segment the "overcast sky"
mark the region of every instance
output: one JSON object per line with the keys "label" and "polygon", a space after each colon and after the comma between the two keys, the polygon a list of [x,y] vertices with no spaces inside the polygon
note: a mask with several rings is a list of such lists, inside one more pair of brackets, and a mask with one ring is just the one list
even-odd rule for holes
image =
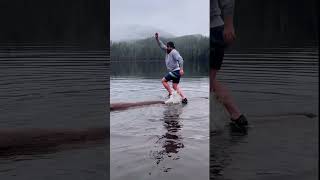
{"label": "overcast sky", "polygon": [[195,34],[200,34],[208,36],[209,32],[209,0],[140,0],[111,0],[111,14],[110,18],[111,24],[111,32],[116,29],[116,27],[122,26],[128,24],[134,24],[146,26],[151,26],[155,28],[160,29],[173,34],[177,36]]}

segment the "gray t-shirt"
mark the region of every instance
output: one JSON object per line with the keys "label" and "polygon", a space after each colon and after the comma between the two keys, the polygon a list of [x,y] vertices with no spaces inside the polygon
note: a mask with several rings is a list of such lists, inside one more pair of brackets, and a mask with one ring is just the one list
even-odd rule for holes
{"label": "gray t-shirt", "polygon": [[225,16],[233,15],[234,10],[234,6],[235,0],[210,0],[210,26],[211,28],[219,26],[224,25],[224,22],[222,17]]}

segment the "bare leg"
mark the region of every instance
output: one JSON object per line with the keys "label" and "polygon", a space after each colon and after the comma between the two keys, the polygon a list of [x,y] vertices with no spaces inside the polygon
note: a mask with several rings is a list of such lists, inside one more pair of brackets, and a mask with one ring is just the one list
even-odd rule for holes
{"label": "bare leg", "polygon": [[176,90],[178,94],[182,97],[182,99],[186,98],[183,92],[179,86],[178,83],[173,83],[172,85],[174,90]]}
{"label": "bare leg", "polygon": [[238,119],[241,114],[239,109],[236,105],[230,94],[230,93],[227,88],[216,79],[217,72],[218,71],[214,69],[210,69],[210,92],[214,92],[217,95],[219,99],[221,99],[223,104],[229,113],[232,119]]}
{"label": "bare leg", "polygon": [[164,78],[162,78],[162,83],[163,85],[171,96],[172,92],[172,91],[169,84],[168,85],[168,81]]}

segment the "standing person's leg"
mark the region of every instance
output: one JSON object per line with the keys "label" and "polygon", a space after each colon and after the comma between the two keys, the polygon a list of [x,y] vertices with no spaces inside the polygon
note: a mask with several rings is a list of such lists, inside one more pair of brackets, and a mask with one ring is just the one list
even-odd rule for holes
{"label": "standing person's leg", "polygon": [[172,85],[173,89],[177,91],[177,93],[181,96],[182,100],[183,105],[184,104],[187,104],[188,102],[188,101],[183,92],[179,86],[180,78],[181,78],[180,71],[181,70],[177,70],[172,72],[171,73],[172,77],[173,75],[172,83],[173,81]]}
{"label": "standing person's leg", "polygon": [[168,91],[169,95],[172,95],[172,91],[168,82],[169,81],[165,79],[167,78],[162,78],[162,83],[166,90]]}
{"label": "standing person's leg", "polygon": [[173,83],[172,85],[173,89],[177,91],[177,93],[182,97],[180,98],[185,99],[186,98],[183,92],[179,86],[179,84],[177,83]]}
{"label": "standing person's leg", "polygon": [[222,84],[216,79],[217,71],[218,70],[212,69],[211,68],[210,75],[210,81],[211,83],[210,88],[217,96],[220,99],[230,115],[232,119],[237,119],[239,118],[241,114],[239,109],[236,105],[227,87]]}
{"label": "standing person's leg", "polygon": [[239,108],[236,105],[230,94],[229,90],[216,79],[218,78],[216,78],[218,70],[220,70],[224,57],[225,44],[223,38],[223,27],[218,27],[216,28],[212,28],[210,29],[211,43],[210,41],[211,48],[210,52],[211,56],[210,67],[210,92],[214,92],[219,99],[220,99],[227,110],[231,117],[231,119],[238,119],[241,115]]}

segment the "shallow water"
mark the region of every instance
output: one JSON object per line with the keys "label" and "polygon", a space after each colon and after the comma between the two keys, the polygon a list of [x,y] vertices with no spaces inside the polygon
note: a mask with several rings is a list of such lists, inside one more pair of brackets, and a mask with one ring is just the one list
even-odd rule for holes
{"label": "shallow water", "polygon": [[[195,179],[204,180],[209,178],[209,123],[208,78],[182,78],[181,86],[190,101],[185,107],[180,104],[176,105],[164,105],[164,104],[133,108],[128,110],[111,112],[110,135],[111,139],[110,148],[110,153],[111,167],[110,171],[112,180],[137,179],[164,179],[168,180],[173,179]],[[160,79],[135,77],[128,78],[111,78],[111,103],[122,102],[134,102],[154,100],[163,100],[167,93],[163,88]]]}
{"label": "shallow water", "polygon": [[223,126],[228,122],[228,118],[219,104],[212,98],[212,107],[211,111],[216,113],[215,123],[210,124],[212,129],[220,128],[220,133],[212,133],[210,137],[210,170],[212,179],[241,179],[245,180],[274,179],[318,179],[318,104],[318,65],[318,47],[305,47],[297,48],[284,47],[280,48],[249,49],[239,52],[233,51],[226,55],[225,62],[218,78],[232,90],[232,94],[240,108],[247,115],[250,125],[247,134],[230,132],[229,126]]}
{"label": "shallow water", "polygon": [[65,127],[88,127],[88,121],[92,127],[105,125],[105,122],[100,119],[107,116],[106,109],[107,103],[97,100],[103,98],[107,99],[108,85],[109,81],[108,74],[109,67],[106,63],[106,51],[83,50],[79,49],[65,48],[39,47],[20,49],[9,49],[5,48],[0,49],[0,76],[1,80],[0,91],[0,100],[1,104],[0,113],[0,125],[4,128],[16,127],[18,126],[22,128],[29,127],[37,128],[46,127],[54,127],[58,128]]}
{"label": "shallow water", "polygon": [[[65,47],[39,46],[27,45],[23,47],[16,47],[12,46],[0,47],[0,127],[3,129],[12,129],[27,130],[31,128],[49,129],[51,130],[64,128],[69,129],[78,129],[94,127],[106,127],[109,114],[106,110],[108,107],[106,102],[108,98],[108,72],[109,66],[106,62],[106,51],[102,50],[88,50],[71,47]],[[101,161],[102,158],[107,158],[106,150],[107,146],[107,141],[101,141],[94,142],[90,142],[78,144],[59,144],[50,148],[46,148],[35,146],[31,149],[27,150],[22,150],[16,149],[17,152],[11,152],[4,154],[0,149],[0,179],[81,179],[99,179],[108,177],[107,171],[108,165],[108,161]],[[38,137],[44,139],[43,143],[45,143],[45,137]],[[39,132],[33,131],[34,135]],[[0,133],[4,132],[0,129]]]}

